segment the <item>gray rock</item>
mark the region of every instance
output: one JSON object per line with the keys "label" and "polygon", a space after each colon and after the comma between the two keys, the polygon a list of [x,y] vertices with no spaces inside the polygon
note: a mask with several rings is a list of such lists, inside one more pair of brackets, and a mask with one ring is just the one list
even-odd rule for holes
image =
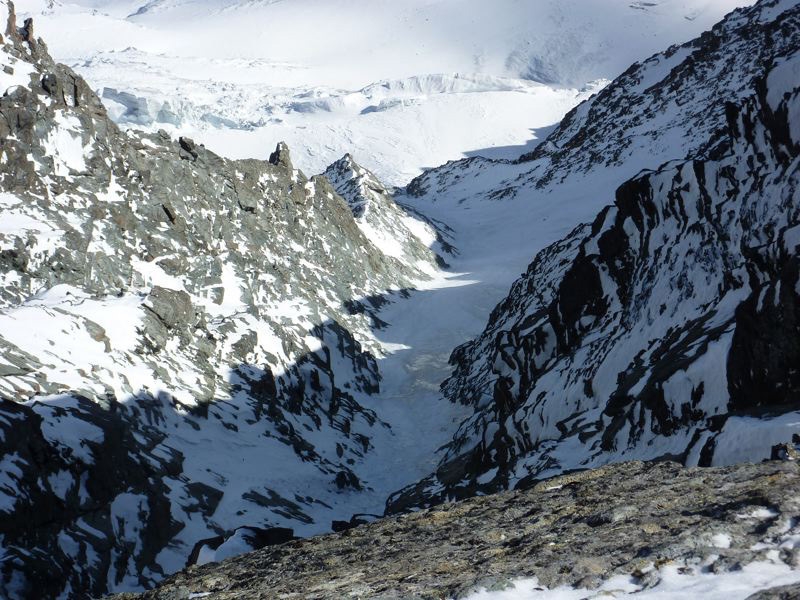
{"label": "gray rock", "polygon": [[145,305],[164,325],[168,329],[174,329],[192,324],[195,317],[195,312],[189,294],[181,290],[176,291],[156,286],[151,291]]}
{"label": "gray rock", "polygon": [[790,585],[772,588],[751,595],[745,600],[800,600],[800,584]]}
{"label": "gray rock", "polygon": [[280,142],[274,152],[270,155],[269,160],[270,164],[280,167],[290,173],[292,172],[293,168],[289,149],[285,142]]}
{"label": "gray rock", "polygon": [[[516,579],[535,577],[547,588],[568,585],[595,587],[614,575],[631,575],[641,587],[657,584],[649,568],[667,565],[685,566],[687,571],[709,559],[714,572],[732,571],[749,562],[766,559],[767,552],[798,531],[800,471],[795,463],[773,462],[724,468],[688,469],[667,463],[624,463],[544,481],[529,490],[480,497],[362,525],[337,534],[290,542],[218,563],[184,570],[150,593],[117,596],[121,600],[166,600],[184,592],[205,593],[210,600],[293,597],[311,600],[337,600],[344,597],[441,599],[461,597],[479,588],[503,589]],[[791,598],[797,587],[771,591],[756,598]],[[730,537],[730,547],[714,542],[721,533]],[[596,514],[625,515],[624,519],[596,518]],[[765,545],[760,551],[752,549],[759,541]]]}

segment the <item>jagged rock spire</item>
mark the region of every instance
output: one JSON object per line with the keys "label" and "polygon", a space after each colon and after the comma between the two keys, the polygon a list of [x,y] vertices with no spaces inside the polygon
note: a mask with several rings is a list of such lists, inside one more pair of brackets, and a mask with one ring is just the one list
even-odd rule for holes
{"label": "jagged rock spire", "polygon": [[29,43],[34,43],[35,41],[33,23],[33,18],[27,18],[24,22],[23,27],[19,29],[19,33],[22,40]]}
{"label": "jagged rock spire", "polygon": [[32,44],[36,43],[35,42],[33,19],[29,17],[24,22],[22,27],[17,27],[17,23],[15,5],[11,0],[7,0],[8,15],[6,29],[6,34],[10,39],[14,39]]}
{"label": "jagged rock spire", "polygon": [[288,145],[282,141],[278,143],[275,151],[269,156],[269,162],[274,165],[283,167],[290,171],[294,169],[291,159],[290,151]]}
{"label": "jagged rock spire", "polygon": [[10,38],[14,38],[17,34],[16,17],[15,6],[11,0],[7,0],[8,13],[6,31],[6,35]]}

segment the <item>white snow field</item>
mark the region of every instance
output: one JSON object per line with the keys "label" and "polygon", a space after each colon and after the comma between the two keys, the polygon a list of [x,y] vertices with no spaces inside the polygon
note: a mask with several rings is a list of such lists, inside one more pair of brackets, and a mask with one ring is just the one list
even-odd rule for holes
{"label": "white snow field", "polygon": [[576,600],[630,598],[641,600],[699,599],[710,600],[744,600],[755,593],[769,588],[795,584],[800,580],[800,572],[777,560],[773,562],[767,561],[745,565],[741,570],[722,573],[700,572],[682,573],[677,566],[668,566],[659,570],[659,582],[652,587],[642,586],[630,577],[618,576],[606,581],[601,588],[591,590],[566,587],[550,589],[539,586],[537,580],[520,580],[508,589],[500,591],[482,591],[469,596],[467,600]]}
{"label": "white snow field", "polygon": [[513,159],[532,147],[571,108],[633,63],[669,46],[695,37],[747,0],[497,0],[491,3],[478,0],[135,0],[19,0],[20,16],[34,15],[37,33],[46,39],[55,58],[75,68],[99,91],[114,118],[124,124],[193,136],[213,150],[231,158],[266,157],[278,140],[285,140],[293,150],[295,163],[308,174],[321,172],[347,151],[388,185],[403,185],[425,168],[473,154]]}

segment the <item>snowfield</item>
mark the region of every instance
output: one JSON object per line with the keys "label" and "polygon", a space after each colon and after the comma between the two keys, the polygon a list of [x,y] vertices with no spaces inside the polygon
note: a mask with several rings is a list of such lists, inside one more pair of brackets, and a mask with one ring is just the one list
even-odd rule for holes
{"label": "snowfield", "polygon": [[565,113],[627,67],[672,44],[690,40],[746,0],[660,0],[649,2],[622,0],[500,0],[488,3],[477,0],[295,0],[283,2],[218,0],[76,0],[24,0],[17,10],[36,17],[37,33],[45,37],[55,58],[78,70],[102,96],[114,119],[124,124],[194,137],[215,151],[232,158],[265,157],[280,139],[293,148],[296,164],[308,174],[319,173],[348,151],[388,185],[403,185],[424,169],[469,155],[514,158],[531,149]]}
{"label": "snowfield", "polygon": [[467,597],[467,600],[585,600],[589,598],[632,598],[644,600],[667,600],[679,598],[702,598],[706,600],[744,600],[759,591],[800,582],[800,572],[777,560],[773,562],[750,563],[737,571],[715,573],[686,567],[668,566],[658,571],[658,582],[651,586],[642,585],[631,577],[618,576],[607,581],[598,589],[576,589],[568,587],[549,589],[541,587],[535,579],[521,580],[514,583],[507,589],[500,591],[481,591]]}

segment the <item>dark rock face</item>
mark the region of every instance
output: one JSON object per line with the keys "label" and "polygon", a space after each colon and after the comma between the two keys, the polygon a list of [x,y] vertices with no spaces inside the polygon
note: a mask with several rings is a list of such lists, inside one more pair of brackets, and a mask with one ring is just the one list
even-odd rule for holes
{"label": "dark rock face", "polygon": [[[648,566],[669,564],[681,567],[686,574],[700,572],[702,563],[715,573],[729,572],[753,561],[762,560],[797,531],[800,512],[797,495],[800,476],[796,462],[766,463],[723,468],[686,469],[667,463],[624,463],[555,478],[527,490],[490,495],[374,522],[338,534],[291,542],[212,565],[190,568],[168,580],[159,588],[143,595],[121,595],[120,599],[171,600],[201,593],[214,600],[289,597],[323,600],[350,597],[394,599],[422,599],[459,598],[480,587],[500,589],[515,579],[534,576],[546,588],[569,585],[592,589],[613,575],[631,575],[641,588],[657,585],[661,574]],[[781,551],[779,561],[795,567],[799,558],[796,549]],[[777,589],[762,598],[781,598]]]}
{"label": "dark rock face", "polygon": [[[590,226],[578,227],[569,237],[540,253],[492,314],[483,335],[453,352],[454,373],[442,386],[449,400],[474,405],[475,415],[462,424],[434,475],[392,496],[386,505],[389,513],[526,484],[557,473],[627,459],[675,459],[690,465],[730,464],[739,460],[769,458],[773,444],[790,441],[800,404],[800,354],[798,245],[800,241],[800,88],[795,74],[800,62],[800,8],[793,3],[762,2],[750,12],[750,26],[736,13],[711,36],[734,32],[724,43],[735,48],[742,38],[776,27],[794,41],[775,65],[765,65],[745,101],[723,106],[727,124],[703,145],[703,158],[670,163],[629,180],[618,189],[615,204],[602,211]],[[763,15],[771,10],[778,15],[770,25]]]}
{"label": "dark rock face", "polygon": [[[405,289],[424,274],[419,265],[382,252],[360,230],[349,207],[323,176],[309,179],[293,168],[287,147],[281,143],[269,161],[221,159],[191,139],[119,131],[87,84],[66,67],[53,63],[42,40],[34,41],[31,22],[18,32],[13,15],[0,54],[16,83],[0,98],[0,354],[0,545],[6,558],[0,566],[0,597],[97,596],[107,591],[145,588],[183,566],[198,541],[233,535],[243,527],[257,533],[288,525],[304,535],[329,530],[331,521],[353,513],[339,497],[369,489],[369,482],[356,472],[376,437],[389,431],[362,402],[381,388],[377,357],[383,350],[371,332],[386,289]],[[398,243],[431,264],[415,238]]]}
{"label": "dark rock face", "polygon": [[[800,308],[793,285],[800,277],[798,270],[800,259],[794,252],[788,251],[779,256],[775,269],[776,275],[771,280],[760,282],[755,278],[751,296],[737,308],[736,318],[737,326],[728,357],[729,387],[731,398],[731,409],[746,410],[756,407],[773,407],[796,406],[800,403],[800,371],[797,367],[800,363]],[[763,298],[770,298],[772,302],[764,302]]]}
{"label": "dark rock face", "polygon": [[[2,433],[0,449],[7,484],[13,482],[15,497],[10,511],[0,512],[0,528],[3,532],[4,574],[25,573],[33,585],[22,596],[57,597],[67,583],[73,585],[73,594],[101,595],[106,589],[105,581],[91,578],[89,573],[81,573],[75,569],[75,557],[51,540],[71,537],[85,550],[99,553],[96,568],[114,570],[125,566],[129,559],[144,565],[154,564],[157,553],[184,527],[172,517],[166,481],[181,472],[183,456],[176,451],[158,457],[145,455],[141,449],[158,447],[164,436],[147,427],[130,428],[137,423],[123,410],[108,411],[86,398],[76,397],[60,403],[25,406],[6,400],[0,404]],[[134,503],[140,512],[141,542],[114,534],[117,526],[108,507],[123,496]],[[69,432],[60,432],[62,440],[54,439],[54,428],[67,428],[73,422],[97,432],[76,449],[68,446]],[[21,592],[15,590],[3,594],[12,597]],[[75,583],[82,583],[84,587],[75,590]]]}

